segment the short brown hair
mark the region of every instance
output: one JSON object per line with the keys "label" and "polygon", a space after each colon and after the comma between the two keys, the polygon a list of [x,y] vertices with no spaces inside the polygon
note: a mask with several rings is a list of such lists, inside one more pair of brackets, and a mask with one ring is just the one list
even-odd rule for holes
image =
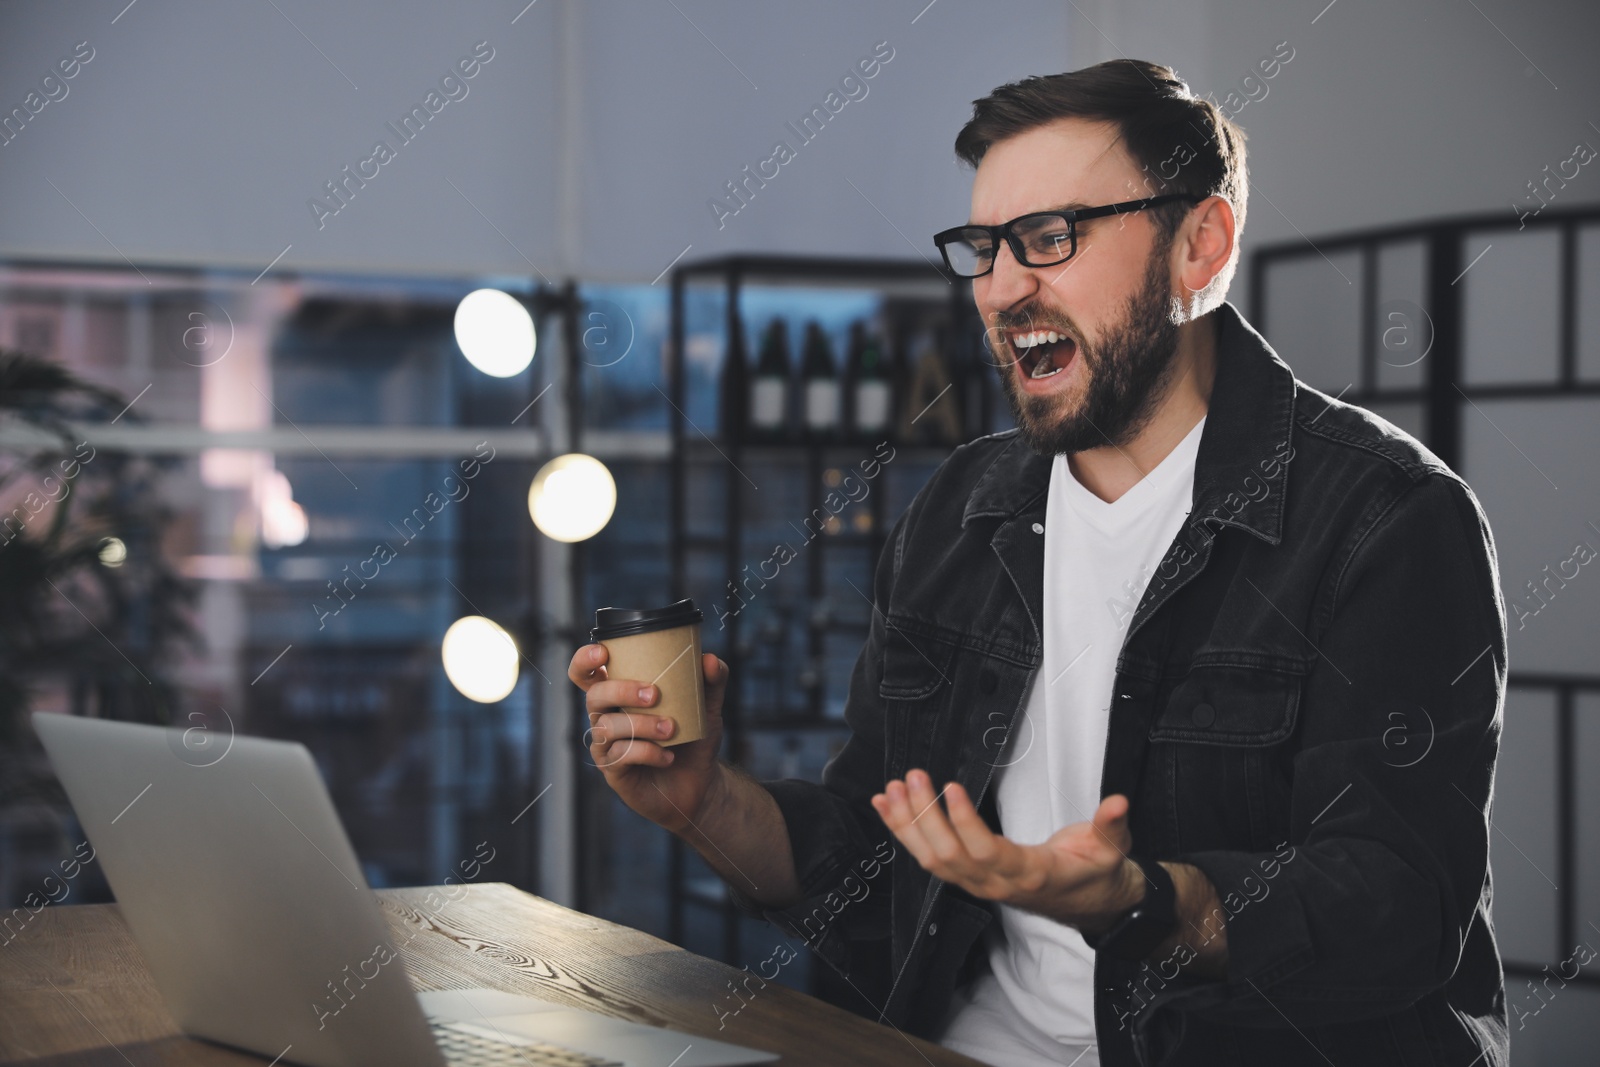
{"label": "short brown hair", "polygon": [[[963,126],[955,141],[956,156],[975,168],[993,144],[1060,119],[1073,118],[1114,123],[1128,153],[1143,172],[1140,183],[1126,199],[1186,192],[1199,197],[1220,196],[1230,201],[1235,217],[1235,252],[1219,279],[1224,292],[1238,258],[1237,238],[1244,226],[1249,189],[1244,132],[1207,99],[1197,97],[1171,68],[1140,60],[1116,59],[1071,72],[1031,77],[1001,86],[973,103],[973,117]],[[1153,210],[1163,242],[1170,241],[1191,205],[1177,202]]]}

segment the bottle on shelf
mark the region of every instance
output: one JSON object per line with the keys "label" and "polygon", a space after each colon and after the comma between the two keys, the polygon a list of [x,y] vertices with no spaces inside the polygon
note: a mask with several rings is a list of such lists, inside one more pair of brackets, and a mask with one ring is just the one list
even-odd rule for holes
{"label": "bottle on shelf", "polygon": [[726,440],[743,440],[748,434],[749,413],[747,399],[749,391],[749,367],[742,322],[730,332],[726,348],[720,385],[719,408],[719,422],[721,435]]}
{"label": "bottle on shelf", "polygon": [[849,433],[859,440],[877,439],[887,434],[890,426],[892,393],[886,358],[878,338],[870,333],[865,322],[860,320],[852,324],[850,349],[846,374]]}
{"label": "bottle on shelf", "polygon": [[763,337],[754,374],[750,380],[749,428],[751,436],[768,440],[781,439],[786,432],[790,367],[790,362],[787,326],[782,317],[774,317],[769,323]]}
{"label": "bottle on shelf", "polygon": [[961,407],[954,393],[955,381],[944,352],[942,331],[932,326],[922,328],[913,337],[906,366],[907,386],[903,394],[904,402],[900,415],[899,437],[906,442],[953,446],[962,442]]}
{"label": "bottle on shelf", "polygon": [[841,406],[840,385],[836,365],[827,335],[815,319],[807,323],[802,358],[801,374],[804,380],[804,403],[803,424],[808,435],[817,438],[827,438],[837,433],[841,420]]}

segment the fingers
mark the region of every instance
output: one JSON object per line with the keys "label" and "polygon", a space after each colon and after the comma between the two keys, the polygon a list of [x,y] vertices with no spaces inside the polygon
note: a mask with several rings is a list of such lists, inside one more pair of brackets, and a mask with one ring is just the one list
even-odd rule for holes
{"label": "fingers", "polygon": [[657,743],[670,737],[676,726],[671,720],[656,716],[623,712],[595,715],[585,738],[596,766],[603,770],[616,766],[638,765],[664,767],[673,761],[674,755]]}
{"label": "fingers", "polygon": [[997,858],[999,838],[989,829],[962,786],[952,782],[946,789],[945,798],[946,807],[951,827],[972,859],[981,864],[988,864]]}
{"label": "fingers", "polygon": [[610,743],[627,738],[634,738],[656,742],[670,739],[676,727],[674,720],[660,716],[618,711],[595,716],[591,725],[591,745]]}
{"label": "fingers", "polygon": [[892,780],[870,801],[886,825],[924,870],[981,898],[1013,902],[1016,906],[1035,908],[1043,901],[1058,906],[1064,899],[1075,908],[1070,894],[1083,892],[1086,885],[1104,880],[1107,863],[1115,868],[1131,845],[1128,798],[1119,794],[1103,799],[1090,823],[1076,823],[1057,832],[1050,846],[1023,846],[991,831],[962,785],[951,781],[936,795],[931,778],[923,770],[911,770],[902,781]]}
{"label": "fingers", "polygon": [[1048,865],[1037,849],[1024,847],[990,830],[962,785],[950,781],[939,795],[933,792],[931,779],[923,770],[908,771],[905,781],[890,781],[882,794],[872,797],[872,804],[895,835],[924,869],[939,878],[986,899],[1025,899],[1038,892],[1048,879]]}
{"label": "fingers", "polygon": [[905,832],[912,819],[913,815],[907,798],[904,784],[898,780],[892,780],[887,783],[883,792],[872,797],[871,803],[886,825],[903,843],[906,841]]}
{"label": "fingers", "polygon": [[[634,680],[607,678],[608,649],[597,643],[578,648],[569,663],[568,679],[585,692],[585,706],[591,723],[584,740],[597,766],[603,770],[625,766],[668,767],[675,759],[674,753],[660,744],[673,738],[677,725],[666,717],[629,710],[652,707],[662,699],[659,687]],[[717,716],[731,669],[713,653],[702,655],[702,668],[707,684],[707,714]]]}
{"label": "fingers", "polygon": [[951,827],[939,803],[941,797],[951,788],[949,784],[939,793],[934,792],[931,777],[924,772],[914,770],[906,775],[906,784],[909,801],[916,813],[912,822],[919,830],[933,856],[947,866],[962,864],[968,859],[964,845]]}
{"label": "fingers", "polygon": [[929,776],[920,769],[907,772],[905,781],[895,780],[886,784],[885,792],[872,798],[872,804],[886,824],[922,867],[944,878],[953,865],[960,864],[965,852],[940,810]]}
{"label": "fingers", "polygon": [[[591,716],[618,707],[648,707],[659,698],[659,691],[655,686],[628,679],[609,679],[606,674],[607,651],[603,645],[591,644],[578,649],[569,664],[568,678],[586,693],[586,707]],[[726,687],[730,671],[729,665],[713,654],[705,653],[702,657],[702,667],[708,690],[708,699],[719,708],[722,694]]]}
{"label": "fingers", "polygon": [[619,679],[594,682],[586,690],[586,707],[591,722],[584,739],[597,767],[603,770],[617,766],[638,765],[663,767],[672,763],[673,755],[656,743],[669,739],[677,728],[672,719],[661,716],[622,710],[626,708],[649,706],[659,699],[658,687]]}
{"label": "fingers", "polygon": [[703,653],[702,658],[702,669],[706,686],[706,710],[709,718],[719,719],[730,672],[729,665],[712,653]]}
{"label": "fingers", "polygon": [[1130,803],[1125,795],[1114,794],[1103,799],[1093,815],[1092,822],[1098,836],[1125,856],[1132,846],[1131,832],[1128,826],[1128,816]]}
{"label": "fingers", "polygon": [[662,768],[671,765],[675,758],[674,752],[653,742],[630,737],[609,741],[596,741],[589,746],[596,767],[603,771],[633,765]]}
{"label": "fingers", "polygon": [[625,679],[608,679],[591,683],[586,692],[586,709],[591,717],[620,708],[637,708],[648,707],[659,701],[659,687]]}
{"label": "fingers", "polygon": [[581,689],[586,691],[597,680],[605,677],[603,666],[607,659],[607,649],[601,644],[590,644],[577,649],[569,663],[568,678]]}
{"label": "fingers", "polygon": [[[888,826],[898,836],[911,832],[917,813],[911,804],[905,783],[897,779],[887,783],[884,792],[871,798],[873,805]],[[907,779],[922,772],[912,771],[907,774]]]}

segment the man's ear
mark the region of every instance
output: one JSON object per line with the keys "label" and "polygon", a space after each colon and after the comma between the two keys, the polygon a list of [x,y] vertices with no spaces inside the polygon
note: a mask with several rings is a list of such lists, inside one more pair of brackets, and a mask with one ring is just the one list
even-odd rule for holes
{"label": "man's ear", "polygon": [[1181,228],[1173,245],[1173,266],[1184,293],[1183,303],[1197,316],[1211,309],[1195,306],[1197,297],[1228,269],[1235,252],[1236,236],[1236,221],[1232,206],[1225,197],[1213,195],[1196,206]]}

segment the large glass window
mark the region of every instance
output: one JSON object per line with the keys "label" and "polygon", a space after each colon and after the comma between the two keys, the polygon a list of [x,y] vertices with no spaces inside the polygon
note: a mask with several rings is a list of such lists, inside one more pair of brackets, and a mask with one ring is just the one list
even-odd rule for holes
{"label": "large glass window", "polygon": [[[22,714],[34,708],[296,739],[312,750],[373,886],[439,883],[486,838],[496,852],[485,876],[532,885],[536,872],[527,828],[510,820],[538,788],[535,718],[549,697],[527,657],[514,690],[493,705],[469,701],[444,676],[440,648],[445,629],[461,615],[486,614],[527,646],[539,635],[536,541],[524,502],[543,440],[530,419],[515,427],[511,417],[531,399],[539,372],[491,380],[464,362],[451,332],[455,304],[471,287],[459,282],[348,278],[252,279],[217,273],[11,267],[0,271],[0,345],[43,367],[65,367],[85,385],[55,384],[53,400],[8,398],[2,445],[9,478],[0,500],[9,560],[30,551],[44,564],[50,586],[8,566],[12,594],[34,598],[63,651],[18,664],[22,638],[11,635],[5,819],[0,821],[6,901],[77,832],[49,781]],[[63,446],[81,462],[61,499],[35,515],[28,493],[48,493],[56,449],[23,416],[95,389],[112,391],[81,412]],[[47,462],[34,472],[18,466],[36,456]]]}

